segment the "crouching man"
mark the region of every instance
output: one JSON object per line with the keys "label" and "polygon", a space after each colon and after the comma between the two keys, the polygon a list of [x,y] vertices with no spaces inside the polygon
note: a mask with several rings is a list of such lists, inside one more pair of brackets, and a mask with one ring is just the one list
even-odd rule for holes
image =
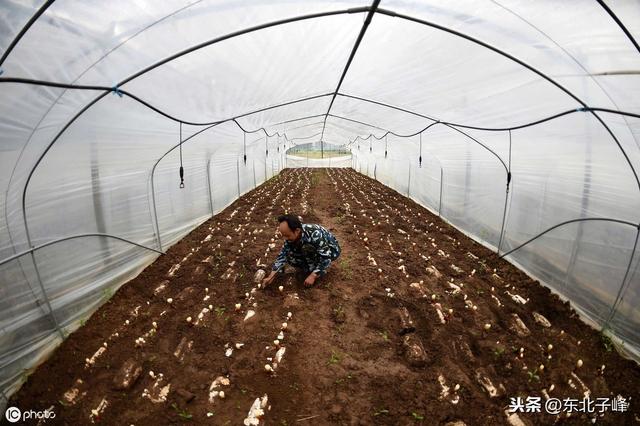
{"label": "crouching man", "polygon": [[333,234],[323,227],[317,224],[303,224],[297,216],[289,214],[278,216],[278,228],[285,242],[272,268],[272,272],[262,282],[263,288],[272,283],[276,275],[288,264],[301,269],[309,274],[303,284],[308,287],[313,286],[320,276],[324,275],[331,262],[339,257],[341,250],[337,240]]}

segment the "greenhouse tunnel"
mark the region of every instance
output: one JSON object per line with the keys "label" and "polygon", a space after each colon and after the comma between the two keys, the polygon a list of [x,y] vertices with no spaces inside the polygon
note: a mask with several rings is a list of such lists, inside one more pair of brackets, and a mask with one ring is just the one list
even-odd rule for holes
{"label": "greenhouse tunnel", "polygon": [[[640,361],[640,254],[638,248],[640,218],[640,9],[634,1],[525,2],[515,1],[336,1],[284,2],[250,1],[77,2],[8,0],[0,6],[0,180],[2,188],[0,230],[0,409],[25,380],[24,372],[34,368],[119,288],[192,230],[241,196],[289,167],[351,167],[419,203],[571,302],[583,320],[621,344],[626,355]],[[339,159],[299,159],[286,151],[300,144],[341,146],[351,153]]]}

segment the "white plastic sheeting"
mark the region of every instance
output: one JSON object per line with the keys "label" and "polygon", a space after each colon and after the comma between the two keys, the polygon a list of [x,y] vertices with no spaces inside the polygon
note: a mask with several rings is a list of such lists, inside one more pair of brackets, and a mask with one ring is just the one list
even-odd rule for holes
{"label": "white plastic sheeting", "polygon": [[[197,225],[285,167],[308,166],[285,155],[294,144],[323,142],[351,147],[352,159],[317,160],[332,167],[349,165],[415,199],[474,238],[497,251],[571,301],[584,318],[622,340],[634,357],[640,352],[640,255],[637,250],[640,203],[640,184],[635,170],[640,170],[640,7],[636,1],[604,2],[577,0],[571,2],[390,0],[372,4],[360,1],[225,1],[199,0],[80,2],[6,0],[0,6],[0,290],[0,388],[4,396],[13,392],[33,366],[120,286]],[[185,169],[185,189],[178,188],[180,158]]]}
{"label": "white plastic sheeting", "polygon": [[350,155],[324,158],[312,158],[293,155],[287,155],[286,160],[286,166],[293,168],[305,167],[310,168],[325,168],[329,167],[338,168],[347,168],[352,166],[352,159]]}

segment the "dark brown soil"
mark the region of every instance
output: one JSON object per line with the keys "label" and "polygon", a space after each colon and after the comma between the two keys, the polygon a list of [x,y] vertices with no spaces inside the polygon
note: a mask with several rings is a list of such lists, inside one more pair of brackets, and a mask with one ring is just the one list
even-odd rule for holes
{"label": "dark brown soil", "polygon": [[[544,396],[582,399],[587,387],[592,399],[622,396],[631,404],[628,412],[597,415],[597,424],[618,425],[639,424],[640,368],[611,349],[598,332],[581,322],[571,307],[538,283],[412,201],[353,170],[323,170],[289,169],[245,196],[195,230],[118,291],[35,372],[9,403],[24,410],[43,410],[52,406],[57,417],[46,424],[84,425],[93,422],[109,425],[210,424],[242,424],[254,400],[267,394],[269,407],[262,421],[270,425],[444,424],[460,420],[468,425],[509,425],[505,412],[511,397]],[[314,288],[303,287],[304,274],[283,274],[268,289],[251,292],[258,263],[271,264],[282,244],[275,235],[275,216],[284,211],[299,213],[306,222],[320,223],[335,233],[344,251]],[[594,414],[551,415],[519,413],[523,424],[590,424]],[[274,342],[285,320],[288,324],[280,343],[287,350],[274,374],[264,370],[276,353]],[[228,377],[230,385],[217,388],[226,394],[209,402],[209,387],[218,376]],[[170,383],[166,401],[155,403],[143,396],[145,389],[154,396]],[[141,371],[138,379],[123,385],[122,366]],[[529,330],[519,334],[512,326],[516,313]],[[533,311],[543,315],[552,325],[546,328],[534,321]],[[106,342],[106,348],[91,366],[86,362]],[[481,381],[494,385],[497,395],[491,396]],[[197,323],[199,313],[209,305],[213,308]],[[248,308],[256,311],[255,316],[244,322]],[[525,304],[516,303],[509,294],[528,300]],[[181,266],[172,277],[167,274],[179,262]],[[234,351],[227,358],[225,344]],[[165,288],[153,293],[164,282]]]}

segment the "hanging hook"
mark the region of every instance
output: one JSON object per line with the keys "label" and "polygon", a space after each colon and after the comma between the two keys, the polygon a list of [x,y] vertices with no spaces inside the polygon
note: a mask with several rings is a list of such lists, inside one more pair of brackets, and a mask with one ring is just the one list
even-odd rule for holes
{"label": "hanging hook", "polygon": [[246,132],[243,131],[243,147],[244,153],[243,155],[244,161],[245,166],[247,161],[246,148]]}
{"label": "hanging hook", "polygon": [[182,145],[183,141],[182,134],[182,122],[180,122],[179,125],[179,130],[180,128],[179,134],[180,140],[179,144],[180,162],[179,174],[180,178],[180,184],[179,186],[181,189],[185,187],[184,182],[184,170],[183,166]]}
{"label": "hanging hook", "polygon": [[421,169],[422,165],[422,133],[419,134],[420,140],[420,145],[419,162],[419,166]]}

